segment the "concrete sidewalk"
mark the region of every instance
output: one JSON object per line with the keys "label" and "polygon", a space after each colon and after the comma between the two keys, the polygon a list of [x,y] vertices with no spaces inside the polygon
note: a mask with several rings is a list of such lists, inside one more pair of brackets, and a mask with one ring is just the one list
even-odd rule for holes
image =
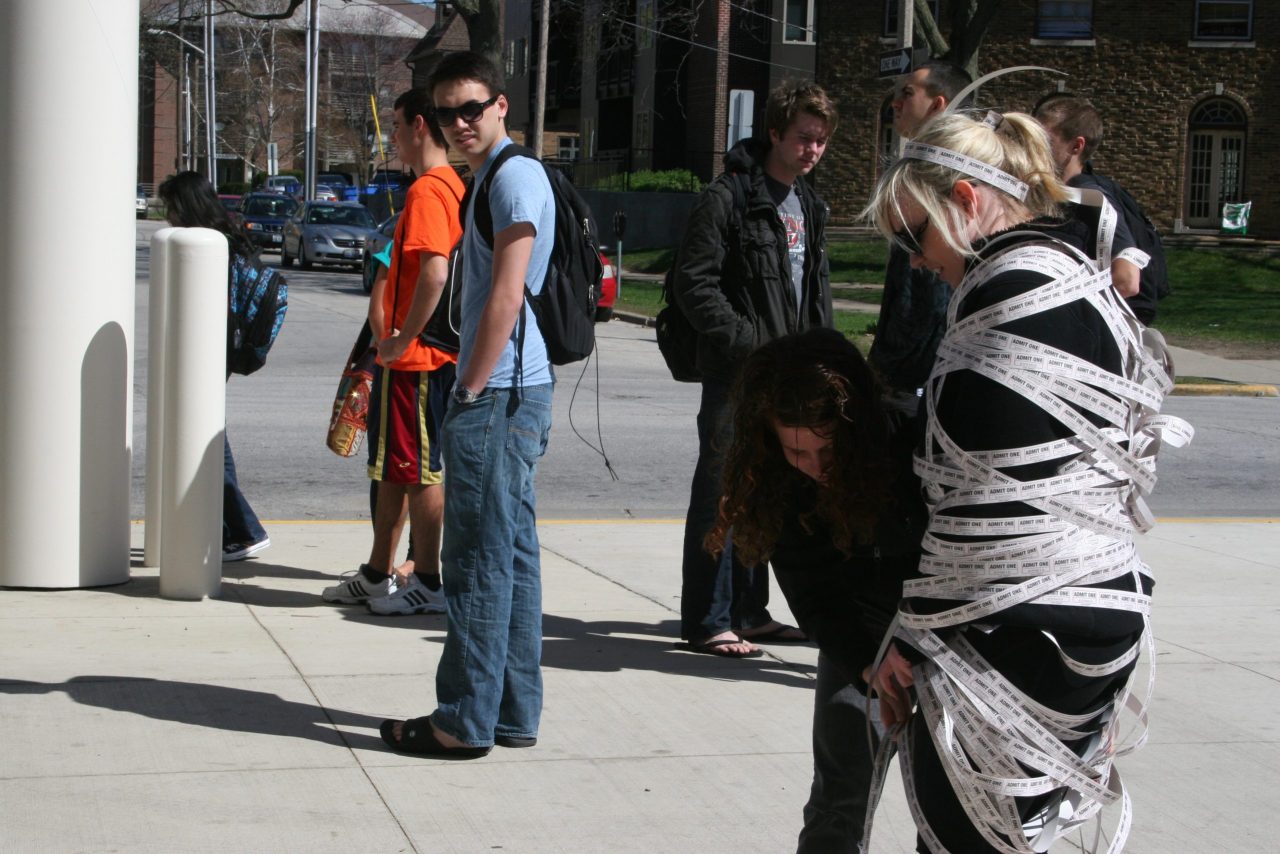
{"label": "concrete sidewalk", "polygon": [[[369,546],[366,523],[269,523],[274,546],[257,560],[227,566],[222,598],[199,603],[161,600],[155,571],[135,567],[133,582],[115,588],[74,591],[3,591],[0,631],[0,850],[7,852],[482,852],[776,852],[793,850],[810,779],[809,728],[815,649],[774,645],[763,660],[729,661],[672,650],[678,610],[680,522],[545,522],[541,527],[544,578],[546,705],[539,745],[532,750],[503,750],[471,763],[430,761],[389,753],[376,735],[381,718],[422,715],[433,707],[433,675],[443,639],[444,617],[374,618],[361,609],[324,606],[318,594],[340,571],[355,566]],[[1280,525],[1261,520],[1172,522],[1158,526],[1142,546],[1157,575],[1158,668],[1150,744],[1119,763],[1136,803],[1130,853],[1270,850],[1274,834],[1267,821],[1280,780]],[[874,851],[911,851],[913,832],[896,775],[877,822]]]}

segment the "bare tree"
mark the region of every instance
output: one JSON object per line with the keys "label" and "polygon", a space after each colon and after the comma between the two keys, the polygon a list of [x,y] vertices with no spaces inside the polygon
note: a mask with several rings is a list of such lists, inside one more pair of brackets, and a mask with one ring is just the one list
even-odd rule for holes
{"label": "bare tree", "polygon": [[[245,163],[257,171],[266,171],[266,143],[276,141],[280,128],[295,126],[301,111],[303,53],[297,32],[283,27],[278,18],[255,18],[246,16],[246,20],[225,29],[219,56],[218,114],[224,129],[220,136],[224,149],[234,153]],[[301,144],[292,140],[285,146],[287,154],[297,154]]]}
{"label": "bare tree", "polygon": [[950,40],[943,37],[926,0],[914,0],[914,18],[916,35],[925,41],[932,56],[951,61],[963,67],[974,77],[978,76],[978,55],[982,41],[1003,0],[954,0],[950,4]]}

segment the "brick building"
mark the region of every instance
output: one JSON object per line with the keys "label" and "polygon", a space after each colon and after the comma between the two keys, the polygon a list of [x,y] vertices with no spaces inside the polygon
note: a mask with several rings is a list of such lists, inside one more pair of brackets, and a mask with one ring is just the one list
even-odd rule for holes
{"label": "brick building", "polygon": [[[1116,178],[1142,202],[1153,219],[1165,232],[1217,231],[1223,201],[1252,201],[1250,236],[1280,240],[1280,91],[1274,75],[1280,68],[1280,3],[1275,0],[1170,0],[1157,4],[1142,0],[1005,0],[987,33],[978,56],[980,72],[1017,65],[1045,66],[1068,73],[1064,80],[1044,73],[1022,72],[994,81],[980,93],[979,105],[1028,111],[1042,96],[1061,89],[1090,98],[1106,123],[1104,141],[1094,160],[1097,169]],[[817,0],[819,25],[818,78],[840,102],[842,124],[820,168],[818,183],[839,222],[850,223],[866,200],[889,150],[888,81],[877,78],[877,56],[896,44],[887,21],[898,0]],[[952,0],[934,0],[944,34]]]}
{"label": "brick building", "polygon": [[[384,138],[389,134],[393,99],[412,83],[405,57],[435,21],[432,8],[388,0],[374,0],[358,4],[332,0],[318,2],[319,54],[319,90],[317,100],[317,170],[343,172],[360,182],[379,158],[374,138],[370,94],[376,98]],[[267,169],[267,143],[276,142],[280,170],[302,169],[304,129],[305,8],[299,8],[289,20],[261,21],[230,14],[216,15],[217,184],[248,182],[255,173]],[[182,169],[205,170],[202,3],[191,0],[148,3],[143,9],[143,32],[139,62],[139,126],[138,181],[149,187]]]}

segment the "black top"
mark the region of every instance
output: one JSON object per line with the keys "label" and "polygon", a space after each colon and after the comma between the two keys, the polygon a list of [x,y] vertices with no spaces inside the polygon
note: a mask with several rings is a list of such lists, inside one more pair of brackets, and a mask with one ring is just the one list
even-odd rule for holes
{"label": "black top", "polygon": [[[1028,447],[1074,435],[1074,431],[1026,398],[995,381],[967,369],[947,373],[935,411],[941,427],[961,447],[969,451]],[[1122,374],[1121,351],[1101,315],[1083,298],[1070,303],[993,327],[1064,351],[1116,374]],[[1142,629],[1142,616],[1125,611],[1089,607],[1018,604],[983,620],[987,624],[1015,625],[1052,630],[1061,640],[1072,635],[1097,639],[1127,637]],[[1011,270],[988,280],[969,292],[957,307],[957,321],[994,304],[1028,292],[1048,282],[1046,274],[1025,270]],[[1000,250],[1043,233],[1085,251],[1091,237],[1088,226],[1077,218],[1064,222],[1034,222],[1017,227],[1031,234],[1029,238],[1010,237],[999,242]],[[960,505],[943,511],[948,515],[970,518],[994,518],[1038,515],[1042,512],[1022,502]],[[1069,457],[998,469],[1015,480],[1028,481],[1053,476]],[[963,603],[936,599],[911,599],[911,607],[918,613],[935,613]],[[1134,579],[1128,575],[1092,586],[1134,591]],[[1076,406],[1096,426],[1103,423],[1099,417]],[[990,242],[979,250],[979,260],[990,253]],[[931,453],[941,452],[935,444]]]}
{"label": "black top", "polygon": [[733,379],[744,357],[760,345],[789,333],[832,325],[832,312],[828,261],[825,251],[825,227],[829,208],[802,177],[794,185],[804,213],[806,256],[801,307],[797,303],[791,275],[787,236],[762,168],[768,147],[754,140],[743,140],[725,155],[726,171],[704,190],[691,212],[676,263],[674,281],[675,300],[698,333],[697,365],[704,379],[725,382]]}

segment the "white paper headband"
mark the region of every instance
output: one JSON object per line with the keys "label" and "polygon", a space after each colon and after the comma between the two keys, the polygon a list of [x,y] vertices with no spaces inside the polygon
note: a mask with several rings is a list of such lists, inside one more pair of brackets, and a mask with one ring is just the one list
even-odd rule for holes
{"label": "white paper headband", "polygon": [[918,159],[953,169],[1002,190],[1020,201],[1024,201],[1028,192],[1028,185],[1009,174],[991,165],[952,150],[915,142],[907,142],[904,149],[903,158]]}

